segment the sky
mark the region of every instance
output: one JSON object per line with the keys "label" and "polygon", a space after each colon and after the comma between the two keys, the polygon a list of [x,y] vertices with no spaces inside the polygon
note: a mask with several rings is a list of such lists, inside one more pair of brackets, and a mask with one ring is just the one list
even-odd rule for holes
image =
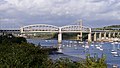
{"label": "sky", "polygon": [[102,27],[107,25],[120,24],[120,0],[0,0],[0,28],[18,28],[22,26],[34,24],[47,24],[59,26],[71,25],[72,24],[77,24],[79,20],[83,19],[83,24],[84,26],[93,27]]}

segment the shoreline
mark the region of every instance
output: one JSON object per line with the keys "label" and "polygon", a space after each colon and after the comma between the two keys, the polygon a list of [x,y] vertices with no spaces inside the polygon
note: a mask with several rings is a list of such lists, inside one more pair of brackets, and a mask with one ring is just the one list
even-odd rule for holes
{"label": "shoreline", "polygon": [[67,58],[73,61],[74,62],[82,61],[86,59],[83,59],[85,58],[72,56],[59,52],[54,52],[53,54],[49,54],[49,58],[53,60],[56,60],[62,58]]}
{"label": "shoreline", "polygon": [[[78,62],[86,60],[85,59],[79,56],[80,57],[72,56],[59,52],[54,52],[53,54],[49,54],[49,58],[53,60],[54,61],[58,59],[63,58],[63,59],[67,58],[74,62]],[[106,62],[107,66],[107,68],[113,68],[114,65],[116,65],[116,64],[111,64]],[[119,65],[116,66],[120,67],[119,66]]]}
{"label": "shoreline", "polygon": [[[59,52],[55,51],[57,52],[54,51],[54,53],[49,54],[49,58],[53,60],[57,60],[57,59],[61,58],[65,59],[63,58],[67,58],[73,61],[78,62],[76,61],[86,60],[80,56],[73,56],[69,55]],[[117,64],[112,64],[105,62],[107,64],[108,68],[111,68],[115,65]],[[48,47],[49,49],[49,47],[50,46],[41,46],[44,48]],[[116,66],[120,67],[119,65]],[[52,48],[54,47],[50,47],[51,48]]]}

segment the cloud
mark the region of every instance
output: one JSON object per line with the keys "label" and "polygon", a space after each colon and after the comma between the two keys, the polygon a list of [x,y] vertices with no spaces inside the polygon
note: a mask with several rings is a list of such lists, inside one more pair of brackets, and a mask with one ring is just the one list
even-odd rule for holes
{"label": "cloud", "polygon": [[110,20],[120,20],[120,0],[0,0],[0,16],[4,18],[12,18],[18,20],[18,22],[27,22],[23,24],[25,24],[39,23],[47,23],[54,24],[58,23],[63,22],[63,26],[64,24],[68,24],[81,18],[82,19],[86,21],[86,24],[90,22],[87,21],[96,21],[96,22],[100,20],[104,21],[109,19]]}
{"label": "cloud", "polygon": [[17,22],[18,20],[10,18],[0,18],[0,29],[14,29],[15,27],[15,29],[22,26],[22,24]]}

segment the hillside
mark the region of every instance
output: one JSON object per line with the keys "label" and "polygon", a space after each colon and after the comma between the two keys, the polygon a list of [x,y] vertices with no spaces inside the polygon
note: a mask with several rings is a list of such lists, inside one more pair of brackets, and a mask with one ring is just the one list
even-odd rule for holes
{"label": "hillside", "polygon": [[112,26],[107,26],[99,28],[94,28],[97,29],[102,30],[103,29],[110,30],[108,29],[112,30],[115,29],[119,29],[120,31],[120,25],[110,25]]}
{"label": "hillside", "polygon": [[120,25],[113,25],[109,26],[106,26],[102,28],[111,28],[109,29],[116,28],[120,28]]}

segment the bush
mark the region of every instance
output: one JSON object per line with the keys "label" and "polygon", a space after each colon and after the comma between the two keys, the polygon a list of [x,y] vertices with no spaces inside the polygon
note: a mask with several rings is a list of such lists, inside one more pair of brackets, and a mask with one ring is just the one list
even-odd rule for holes
{"label": "bush", "polygon": [[0,68],[107,68],[105,61],[105,57],[97,58],[96,57],[96,56],[92,58],[91,59],[90,55],[87,56],[85,61],[75,62],[72,61],[68,59],[62,59],[62,58],[58,60],[54,61],[50,59],[49,59],[48,55],[51,51],[51,49],[47,48],[45,48],[43,49],[38,46],[34,46],[34,44],[27,43],[25,38],[18,37],[18,38],[11,35],[6,35],[8,36],[2,36],[0,37],[2,40],[0,44]]}

